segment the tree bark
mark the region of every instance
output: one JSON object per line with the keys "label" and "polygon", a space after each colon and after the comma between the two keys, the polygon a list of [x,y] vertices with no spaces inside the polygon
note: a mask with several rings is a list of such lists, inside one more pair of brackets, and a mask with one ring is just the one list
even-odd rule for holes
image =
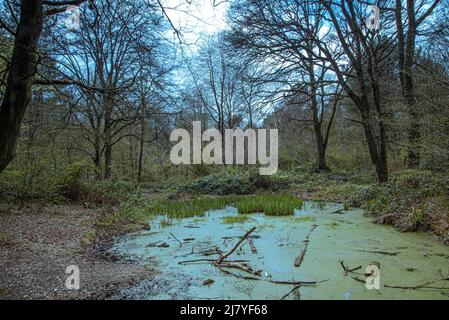
{"label": "tree bark", "polygon": [[104,171],[104,179],[111,179],[112,157],[112,118],[113,100],[110,94],[106,94],[104,105],[105,109],[104,130],[104,149],[105,147],[104,156],[104,162],[105,166]]}
{"label": "tree bark", "polygon": [[38,59],[36,53],[43,25],[43,0],[22,0],[21,5],[20,19],[17,27],[13,50],[11,58],[8,77],[3,100],[0,107],[0,173],[4,170],[10,162],[14,156],[18,138],[20,133],[20,127],[27,107],[31,100],[31,89],[36,71]]}
{"label": "tree bark", "polygon": [[145,122],[143,116],[141,121],[140,136],[140,142],[139,150],[138,169],[138,175],[137,179],[139,183],[140,182],[142,181],[143,159],[144,144],[145,126]]}
{"label": "tree bark", "polygon": [[415,168],[419,166],[420,160],[420,147],[421,131],[419,121],[419,114],[416,109],[414,85],[413,72],[413,68],[415,52],[416,33],[418,24],[416,20],[415,5],[415,0],[407,0],[407,18],[408,22],[407,33],[405,33],[402,21],[402,0],[396,0],[395,15],[398,38],[398,61],[400,82],[403,99],[407,109],[409,117],[407,154],[407,166],[410,168]]}

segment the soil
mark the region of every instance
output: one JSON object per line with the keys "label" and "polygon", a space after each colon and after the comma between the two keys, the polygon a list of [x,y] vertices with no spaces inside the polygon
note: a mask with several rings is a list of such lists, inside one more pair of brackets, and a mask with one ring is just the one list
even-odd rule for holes
{"label": "soil", "polygon": [[[73,205],[56,205],[45,207],[34,205],[30,205],[24,208],[16,209],[11,205],[1,205],[0,213],[0,299],[108,299],[121,290],[134,285],[144,279],[149,279],[155,272],[148,266],[137,264],[109,254],[105,254],[112,243],[111,237],[105,237],[100,241],[95,241],[94,224],[95,210]],[[68,276],[65,271],[68,265],[77,265],[80,271],[80,288],[76,290],[70,290],[66,288],[65,283]]]}

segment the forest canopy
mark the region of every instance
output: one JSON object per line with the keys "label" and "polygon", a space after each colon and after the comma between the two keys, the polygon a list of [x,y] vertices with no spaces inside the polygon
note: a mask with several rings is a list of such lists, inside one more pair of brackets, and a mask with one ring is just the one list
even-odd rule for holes
{"label": "forest canopy", "polygon": [[390,173],[402,169],[448,170],[449,99],[447,4],[445,0],[399,1],[237,0],[207,4],[214,10],[220,8],[225,25],[211,32],[180,24],[179,16],[191,10],[190,19],[201,21],[192,8],[202,3],[172,5],[168,2],[139,0],[85,1],[3,0],[1,10],[1,58],[0,170],[30,180],[55,178],[70,166],[81,162],[92,170],[92,179],[120,179],[139,182],[159,181],[171,177],[196,178],[220,169],[203,166],[175,166],[170,161],[170,132],[177,128],[191,129],[192,121],[201,121],[204,127],[218,129],[222,134],[226,129],[275,128],[279,130],[280,167],[283,171],[305,166],[320,172],[344,170],[362,172],[379,183],[387,182]]}

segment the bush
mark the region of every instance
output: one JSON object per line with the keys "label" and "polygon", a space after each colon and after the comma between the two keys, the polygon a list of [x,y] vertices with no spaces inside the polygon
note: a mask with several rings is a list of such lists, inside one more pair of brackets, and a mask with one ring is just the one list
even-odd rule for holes
{"label": "bush", "polygon": [[88,191],[82,180],[88,177],[90,172],[92,168],[85,162],[74,162],[76,163],[66,166],[62,173],[56,180],[57,189],[60,194],[67,199],[76,202],[85,199]]}
{"label": "bush", "polygon": [[232,195],[230,194],[242,195],[251,194],[258,190],[263,191],[276,192],[289,189],[295,184],[302,183],[306,180],[301,177],[298,177],[288,172],[279,173],[269,176],[260,175],[258,169],[253,169],[242,171],[235,169],[228,169],[197,179],[180,189],[186,192],[194,192],[202,194],[223,195]]}
{"label": "bush", "polygon": [[444,205],[448,197],[448,181],[445,175],[425,170],[403,170],[392,175],[389,183],[381,186],[372,186],[359,194],[361,201],[366,213],[375,216],[378,223],[389,224],[394,226],[401,231],[432,231],[444,238],[448,238],[449,222],[449,210]]}
{"label": "bush", "polygon": [[66,167],[63,174],[57,179],[57,189],[59,194],[70,201],[77,202],[81,202],[95,204],[116,204],[126,199],[129,195],[137,190],[137,186],[136,183],[119,180],[115,180],[97,181],[93,180],[95,173],[93,166],[85,162],[77,162]]}
{"label": "bush", "polygon": [[228,171],[225,170],[220,172],[200,178],[187,185],[185,191],[190,192],[192,191],[204,194],[223,195],[235,194],[240,195],[253,193],[256,189],[249,173],[245,172],[240,172],[236,170]]}

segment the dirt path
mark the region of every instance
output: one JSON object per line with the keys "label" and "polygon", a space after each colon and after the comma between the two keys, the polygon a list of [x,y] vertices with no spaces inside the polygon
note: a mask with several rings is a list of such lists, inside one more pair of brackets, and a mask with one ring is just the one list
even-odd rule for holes
{"label": "dirt path", "polygon": [[[150,268],[130,262],[120,260],[114,256],[108,256],[100,253],[102,246],[98,246],[94,251],[89,243],[93,237],[93,220],[96,210],[86,209],[81,206],[73,206],[61,205],[44,208],[36,206],[25,208],[19,211],[3,205],[0,210],[0,298],[5,299],[106,299],[119,290],[128,287],[145,278],[150,277],[153,272]],[[80,270],[80,290],[68,290],[65,285],[67,275],[65,271],[68,265],[77,265]]]}

